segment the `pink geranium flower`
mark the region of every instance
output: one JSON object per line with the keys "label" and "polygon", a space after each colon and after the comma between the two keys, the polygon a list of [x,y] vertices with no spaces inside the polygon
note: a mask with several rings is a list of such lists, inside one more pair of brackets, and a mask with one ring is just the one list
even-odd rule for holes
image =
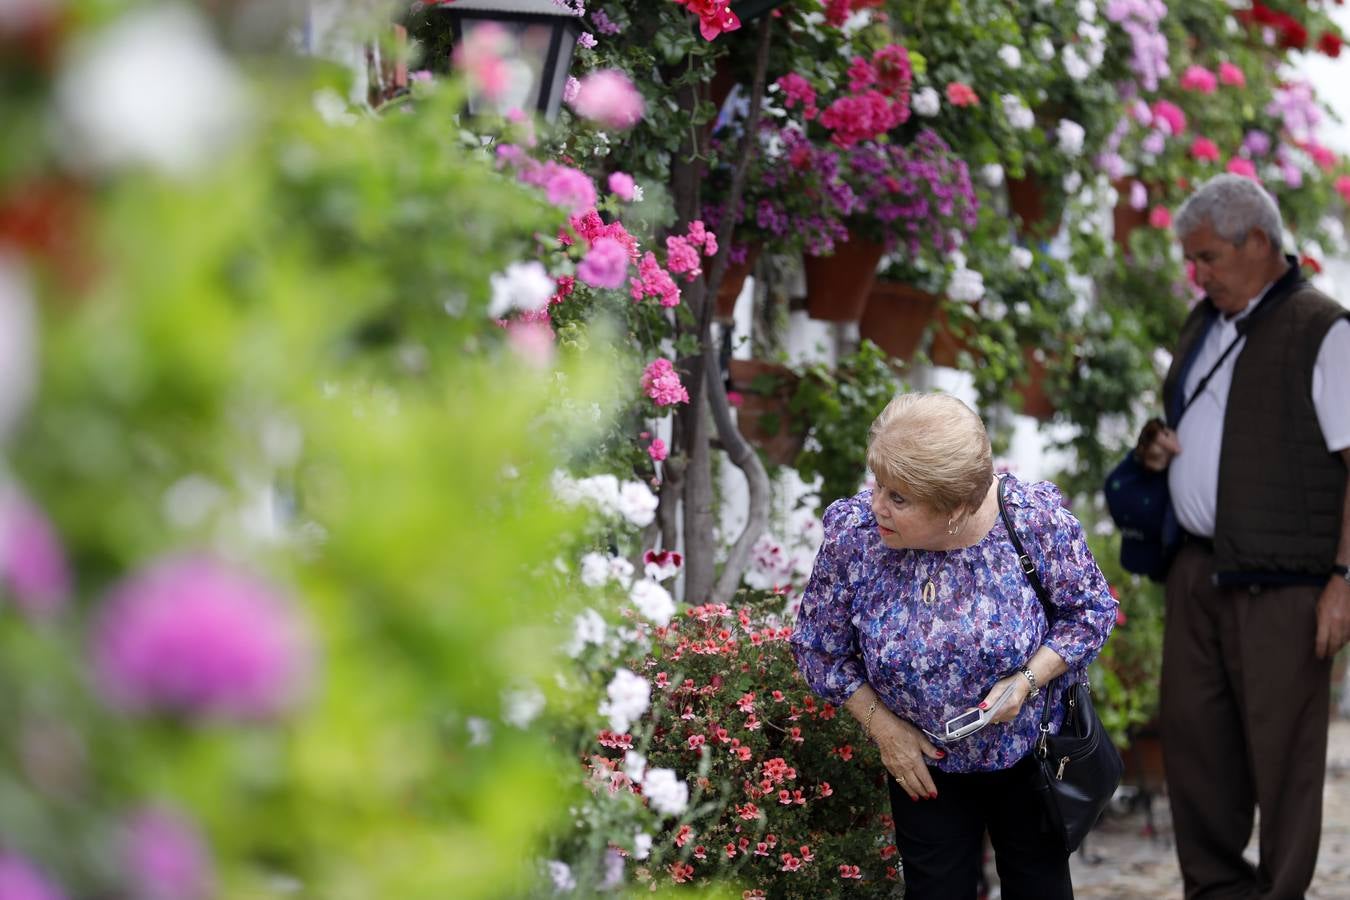
{"label": "pink geranium flower", "polygon": [[668,449],[664,441],[658,438],[652,440],[647,449],[648,454],[651,459],[656,462],[664,461],[668,455]]}
{"label": "pink geranium flower", "polygon": [[1218,77],[1220,82],[1227,86],[1244,87],[1246,83],[1245,75],[1239,67],[1231,63],[1225,62],[1218,67]]}
{"label": "pink geranium flower", "polygon": [[197,830],[182,816],[164,809],[144,809],[130,819],[124,828],[123,847],[125,863],[132,881],[137,889],[136,896],[151,900],[203,900],[213,894],[213,873],[208,853]]}
{"label": "pink geranium flower", "polygon": [[979,97],[971,87],[961,82],[950,82],[946,88],[946,95],[949,102],[955,106],[962,107],[966,106],[979,105]]}
{"label": "pink geranium flower", "polygon": [[1164,229],[1170,227],[1172,223],[1172,217],[1170,211],[1164,205],[1155,205],[1150,212],[1148,220],[1151,227],[1159,229]]}
{"label": "pink geranium flower", "polygon": [[204,555],[166,558],[136,573],[114,588],[104,602],[93,629],[92,656],[96,687],[111,706],[134,714],[160,712],[234,720],[270,719],[290,709],[306,693],[313,665],[309,630],[289,600],[253,576]]}
{"label": "pink geranium flower", "polygon": [[609,237],[600,237],[592,243],[590,249],[578,267],[576,276],[584,282],[594,287],[608,289],[616,289],[622,287],[626,279],[630,257],[628,251],[621,242]]}
{"label": "pink geranium flower", "polygon": [[616,69],[608,69],[591,73],[582,80],[572,107],[579,115],[613,129],[628,129],[641,120],[645,111],[645,101],[626,74]]}
{"label": "pink geranium flower", "polygon": [[1179,82],[1180,86],[1185,90],[1195,91],[1206,94],[1213,94],[1217,89],[1218,79],[1214,73],[1200,65],[1191,65],[1184,72]]}
{"label": "pink geranium flower", "polygon": [[1153,106],[1152,111],[1155,121],[1160,120],[1166,123],[1171,135],[1178,135],[1186,131],[1187,121],[1184,113],[1177,105],[1165,100],[1159,100]]}
{"label": "pink geranium flower", "polygon": [[597,198],[594,182],[584,173],[574,168],[550,163],[544,187],[549,203],[568,209],[573,215],[594,206]]}
{"label": "pink geranium flower", "polygon": [[632,176],[622,172],[615,172],[609,175],[607,183],[610,191],[620,200],[624,202],[633,202],[635,195],[636,183]]}
{"label": "pink geranium flower", "polygon": [[1350,175],[1340,175],[1334,181],[1334,188],[1340,195],[1345,202],[1350,203]]}
{"label": "pink geranium flower", "polygon": [[11,595],[20,611],[32,619],[48,618],[60,610],[70,593],[71,577],[64,550],[54,528],[41,509],[16,489],[0,487],[0,588]]}
{"label": "pink geranium flower", "polygon": [[1196,137],[1192,143],[1190,149],[1190,153],[1196,160],[1205,161],[1218,161],[1220,158],[1220,152],[1218,147],[1212,140],[1202,137]]}
{"label": "pink geranium flower", "polygon": [[1257,180],[1257,174],[1255,165],[1250,161],[1239,157],[1235,157],[1229,161],[1226,169],[1229,173],[1249,178],[1253,180]]}
{"label": "pink geranium flower", "polygon": [[688,403],[690,398],[670,360],[659,357],[647,366],[641,380],[641,386],[648,397],[658,406],[669,406],[679,403]]}

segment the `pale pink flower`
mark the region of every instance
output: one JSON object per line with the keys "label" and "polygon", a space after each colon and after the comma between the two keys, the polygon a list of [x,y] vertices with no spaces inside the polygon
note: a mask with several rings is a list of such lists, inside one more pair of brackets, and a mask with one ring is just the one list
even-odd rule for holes
{"label": "pale pink flower", "polygon": [[552,204],[566,208],[573,214],[578,214],[594,206],[597,198],[595,186],[591,178],[579,170],[565,166],[553,164],[549,170],[543,186],[548,200]]}
{"label": "pale pink flower", "polygon": [[595,71],[583,78],[576,97],[571,105],[578,115],[614,129],[632,128],[643,116],[646,107],[643,98],[626,74],[616,69]]}
{"label": "pale pink flower", "polygon": [[574,102],[580,90],[581,84],[579,80],[572,76],[569,75],[564,85],[562,100],[569,105]]}
{"label": "pale pink flower", "polygon": [[453,57],[455,65],[464,72],[472,88],[494,103],[506,93],[510,87],[512,69],[506,57],[512,44],[511,37],[503,27],[494,23],[485,23],[467,30],[464,39],[456,48]]}
{"label": "pale pink flower", "polygon": [[535,368],[544,369],[552,365],[555,355],[556,348],[554,332],[550,325],[542,322],[517,319],[508,323],[506,327],[508,344],[518,357]]}
{"label": "pale pink flower", "polygon": [[62,608],[71,590],[71,576],[64,550],[54,528],[41,509],[15,488],[0,488],[0,595],[9,594],[22,612],[31,619],[49,618]]}
{"label": "pale pink flower", "polygon": [[594,287],[608,289],[616,289],[623,286],[628,271],[629,255],[624,245],[614,238],[602,237],[593,242],[588,252],[578,267],[576,276],[584,282]]}
{"label": "pale pink flower", "polygon": [[182,816],[164,809],[151,808],[140,811],[125,824],[123,836],[123,853],[128,874],[136,889],[136,896],[145,900],[202,900],[212,895],[214,879],[209,855],[197,830]]}
{"label": "pale pink flower", "polygon": [[625,172],[614,172],[608,176],[608,185],[610,192],[624,202],[632,202],[634,198],[636,185],[634,179]]}
{"label": "pale pink flower", "polygon": [[207,556],[186,556],[161,559],[124,580],[105,599],[94,626],[91,656],[98,690],[112,707],[134,714],[167,713],[234,720],[271,719],[293,707],[306,691],[313,666],[309,631],[295,607],[268,584]]}

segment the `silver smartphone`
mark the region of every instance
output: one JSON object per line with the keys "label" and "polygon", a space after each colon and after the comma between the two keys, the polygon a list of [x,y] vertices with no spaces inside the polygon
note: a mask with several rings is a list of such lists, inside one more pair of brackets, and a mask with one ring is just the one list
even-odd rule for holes
{"label": "silver smartphone", "polygon": [[985,727],[1010,699],[1016,684],[1011,682],[988,708],[983,710],[975,707],[946,721],[941,729],[942,733],[938,735],[925,731],[928,736],[942,742],[949,742],[965,738]]}

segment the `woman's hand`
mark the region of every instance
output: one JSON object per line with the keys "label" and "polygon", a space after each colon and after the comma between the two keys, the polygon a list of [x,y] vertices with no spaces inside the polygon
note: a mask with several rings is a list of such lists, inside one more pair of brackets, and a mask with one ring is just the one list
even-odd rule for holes
{"label": "woman's hand", "polygon": [[887,711],[877,709],[872,725],[872,735],[878,746],[882,760],[887,769],[912,800],[936,798],[937,792],[925,759],[940,759],[946,754],[934,746],[918,728]]}
{"label": "woman's hand", "polygon": [[1010,722],[1018,716],[1030,691],[1030,683],[1022,673],[1018,672],[995,683],[979,706],[980,709],[989,709],[1008,687],[1011,683],[1013,689],[1012,694],[1006,702],[990,720],[991,724]]}

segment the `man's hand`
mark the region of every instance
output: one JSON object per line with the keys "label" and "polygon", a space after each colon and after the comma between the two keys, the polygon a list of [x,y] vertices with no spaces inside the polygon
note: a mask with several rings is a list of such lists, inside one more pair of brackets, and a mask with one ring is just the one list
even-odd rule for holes
{"label": "man's hand", "polygon": [[1182,449],[1175,431],[1169,428],[1160,420],[1155,418],[1146,423],[1140,435],[1134,453],[1138,462],[1150,471],[1160,472],[1166,469],[1173,457],[1181,453]]}
{"label": "man's hand", "polygon": [[913,800],[936,798],[937,792],[924,758],[941,759],[946,753],[935,748],[920,729],[890,713],[878,709],[875,715],[872,731],[885,767]]}
{"label": "man's hand", "polygon": [[1322,591],[1317,604],[1317,628],[1315,650],[1318,658],[1326,658],[1332,656],[1350,640],[1350,584],[1338,576],[1332,576]]}

